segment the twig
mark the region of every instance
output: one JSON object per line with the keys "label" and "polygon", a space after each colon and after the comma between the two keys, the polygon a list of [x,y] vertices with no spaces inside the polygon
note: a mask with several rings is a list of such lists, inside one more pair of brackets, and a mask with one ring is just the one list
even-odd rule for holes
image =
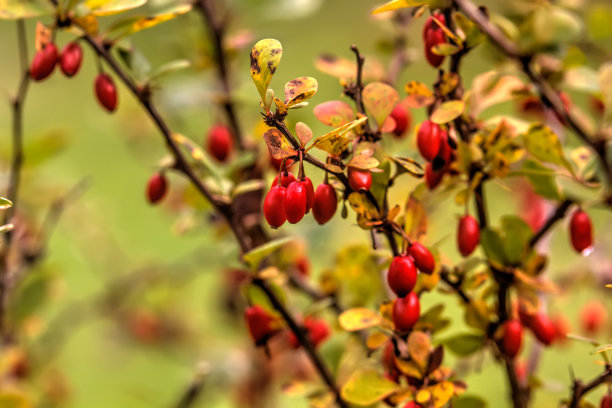
{"label": "twig", "polygon": [[461,287],[461,281],[451,281],[449,273],[448,268],[442,267],[440,271],[440,278],[458,294],[463,302],[471,305],[472,301],[470,297]]}
{"label": "twig", "polygon": [[580,400],[588,393],[597,387],[603,384],[608,383],[612,383],[612,365],[606,365],[604,372],[586,384],[583,384],[581,380],[575,379],[573,384],[572,391],[571,400],[568,408],[578,408],[580,405]]}
{"label": "twig", "polygon": [[537,244],[542,237],[555,225],[557,221],[561,220],[565,215],[569,208],[573,204],[573,200],[566,199],[560,203],[554,212],[549,217],[544,224],[532,237],[529,241],[529,248],[533,249]]}
{"label": "twig", "polygon": [[205,380],[208,373],[208,364],[204,363],[200,363],[197,368],[194,377],[191,381],[183,394],[176,405],[173,405],[177,408],[187,408],[192,406],[197,400],[201,393],[203,389],[205,384]]}

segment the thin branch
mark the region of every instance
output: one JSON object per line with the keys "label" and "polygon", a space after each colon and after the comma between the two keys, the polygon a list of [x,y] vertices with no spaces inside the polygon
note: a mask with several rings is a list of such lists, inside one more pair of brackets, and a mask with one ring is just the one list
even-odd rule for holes
{"label": "thin branch", "polygon": [[463,302],[467,304],[471,304],[472,300],[468,294],[461,288],[461,281],[454,281],[450,278],[450,274],[448,268],[442,266],[440,273],[440,278],[457,293]]}
{"label": "thin branch", "polygon": [[537,244],[550,229],[555,225],[557,221],[561,220],[565,215],[569,208],[573,204],[573,200],[566,199],[560,203],[554,212],[549,217],[544,224],[532,237],[529,241],[529,248],[533,249]]}
{"label": "thin branch", "polygon": [[579,408],[581,400],[585,395],[599,386],[607,383],[612,384],[612,365],[607,365],[603,373],[596,377],[587,384],[583,384],[581,380],[575,378],[572,390],[571,400],[568,408]]}
{"label": "thin branch", "polygon": [[205,380],[209,369],[208,364],[204,363],[200,363],[196,370],[194,377],[191,381],[176,405],[173,406],[179,408],[187,408],[191,407],[195,403],[202,392],[205,384]]}

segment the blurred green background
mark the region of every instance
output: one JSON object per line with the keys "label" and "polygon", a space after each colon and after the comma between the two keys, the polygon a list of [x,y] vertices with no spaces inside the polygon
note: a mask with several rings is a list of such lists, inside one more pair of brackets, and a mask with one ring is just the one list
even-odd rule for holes
{"label": "blurred green background", "polygon": [[[85,47],[84,67],[74,79],[67,79],[57,72],[47,81],[31,84],[25,107],[26,168],[20,198],[21,214],[33,225],[39,224],[49,205],[85,177],[90,185],[82,196],[67,207],[51,239],[45,261],[32,272],[46,282],[37,293],[27,292],[33,305],[24,306],[29,329],[25,342],[36,350],[34,375],[26,383],[31,390],[67,388],[63,406],[92,408],[172,406],[189,383],[200,361],[208,362],[212,370],[197,407],[236,407],[234,382],[247,372],[246,355],[257,353],[250,344],[241,319],[236,320],[223,313],[223,270],[228,267],[238,267],[236,247],[229,237],[219,239],[206,214],[176,213],[167,202],[159,208],[149,207],[144,194],[146,182],[165,153],[162,139],[134,98],[120,84],[118,112],[109,116],[98,105],[93,94],[93,79],[97,71],[93,53]],[[312,115],[312,106],[341,96],[339,81],[316,70],[312,61],[323,52],[351,58],[349,46],[356,43],[366,55],[377,54],[379,41],[391,35],[388,22],[375,20],[369,12],[379,3],[371,0],[301,1],[231,1],[231,31],[250,29],[253,39],[233,62],[234,86],[242,124],[247,133],[254,135],[259,115],[258,96],[248,74],[248,49],[258,38],[276,38],[283,43],[284,57],[271,86],[279,91],[285,82],[299,76],[316,76],[320,90],[309,107],[296,112],[294,120],[308,123],[317,135],[328,131]],[[200,142],[219,114],[212,106],[210,94],[216,85],[214,71],[191,68],[164,78],[155,98],[173,130]],[[133,36],[133,43],[154,67],[177,58],[191,58],[205,47],[206,32],[199,16],[192,13]],[[570,366],[578,377],[590,378],[599,371],[591,346],[579,341],[544,351],[538,376],[543,385],[532,406],[537,407],[555,406],[562,397],[569,395]],[[309,217],[297,226],[282,228],[306,241],[314,276],[333,263],[335,253],[348,243],[367,244],[370,236],[355,225],[351,214],[347,221],[338,216],[321,228]],[[483,396],[492,408],[510,406],[504,372],[488,353],[458,364],[448,352],[444,362],[457,370],[468,385],[468,393]],[[588,268],[602,268],[612,245],[607,229],[612,223],[604,210],[592,210],[601,257],[586,262],[570,250],[565,224],[558,225],[551,236],[552,256],[548,270],[553,277]],[[438,243],[451,262],[459,260],[450,228],[462,211],[448,193],[442,202],[428,208],[430,227],[425,244]],[[0,21],[0,85],[5,95],[12,95],[19,80],[15,22]],[[146,278],[128,278],[129,285],[138,284],[117,310],[132,312],[124,319],[119,312],[92,312],[88,309],[112,281],[141,272]],[[133,313],[160,315],[170,322],[174,333],[168,340],[145,342],[128,333]],[[549,309],[566,315],[576,331],[580,306],[589,298],[603,299],[606,294],[582,288],[552,298]],[[402,75],[398,85],[414,79],[430,84],[437,74],[421,59],[420,20],[412,26],[410,44],[417,59]],[[492,221],[519,208],[511,192],[495,183],[487,187]],[[454,298],[436,293],[424,296],[422,310],[443,300],[453,324],[440,338],[465,330],[459,303]],[[11,115],[9,103],[0,104],[0,139],[5,181],[10,157]],[[463,66],[466,85],[478,73],[495,67],[480,49],[468,55]],[[304,398],[284,396],[280,391],[270,407],[306,407]],[[388,148],[416,158],[412,136],[401,142],[385,141]],[[402,205],[409,190],[417,182],[405,180],[391,198]],[[341,347],[346,337],[339,335],[322,347],[324,355],[333,355]],[[179,194],[185,182],[172,173],[171,189]],[[28,45],[32,56],[35,21],[28,21]],[[424,119],[424,110],[413,110],[414,124]],[[61,46],[73,38],[62,32],[56,40]],[[322,173],[314,168],[310,173],[316,185],[322,178]],[[601,395],[598,391],[587,398],[594,402]],[[530,335],[523,354],[532,349]],[[54,324],[62,325],[63,331],[55,333]]]}

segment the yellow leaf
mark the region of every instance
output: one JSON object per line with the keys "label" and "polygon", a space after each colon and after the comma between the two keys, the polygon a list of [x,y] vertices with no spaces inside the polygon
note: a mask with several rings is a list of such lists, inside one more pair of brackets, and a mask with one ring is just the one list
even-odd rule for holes
{"label": "yellow leaf", "polygon": [[395,360],[396,365],[400,371],[404,374],[409,377],[420,379],[423,375],[422,369],[413,361],[407,361],[396,357]]}
{"label": "yellow leaf", "polygon": [[441,408],[450,400],[453,395],[454,391],[454,383],[447,381],[445,381],[429,387],[427,388],[432,392],[434,406],[437,408]]}
{"label": "yellow leaf", "polygon": [[93,14],[97,16],[106,16],[137,8],[145,4],[147,0],[86,0],[84,4],[91,12]]}
{"label": "yellow leaf", "polygon": [[412,331],[409,336],[407,344],[409,353],[412,358],[423,370],[426,366],[428,361],[431,344],[429,336],[423,332],[419,331]]}
{"label": "yellow leaf", "polygon": [[379,315],[371,310],[366,308],[355,308],[344,311],[338,318],[340,326],[347,331],[356,331],[361,330],[375,326],[379,324],[381,320]]}
{"label": "yellow leaf", "polygon": [[362,371],[356,371],[343,386],[341,391],[341,395],[343,399],[350,403],[361,406],[368,406],[382,400],[392,394],[399,389],[398,385],[384,377],[375,370],[371,369],[367,369]]}
{"label": "yellow leaf", "polygon": [[[261,97],[264,101],[269,84],[280,62],[282,55],[282,45],[278,40],[272,39],[264,39],[257,42],[252,49],[250,56],[251,76]],[[264,106],[268,110],[268,106]]]}
{"label": "yellow leaf", "polygon": [[444,124],[449,122],[460,116],[463,112],[465,108],[465,103],[461,100],[454,100],[445,102],[438,106],[431,116],[430,120],[437,124]]}
{"label": "yellow leaf", "polygon": [[380,128],[385,120],[389,115],[399,100],[399,94],[393,87],[381,82],[372,82],[365,86],[362,92],[362,100],[367,112],[374,118]]}
{"label": "yellow leaf", "polygon": [[288,82],[285,86],[285,102],[287,107],[291,107],[299,103],[301,103],[312,97],[318,91],[318,84],[316,79],[311,77],[300,77]]}
{"label": "yellow leaf", "polygon": [[431,400],[432,396],[431,392],[430,391],[426,389],[422,389],[417,392],[415,400],[420,404],[426,404]]}
{"label": "yellow leaf", "polygon": [[270,129],[265,132],[263,136],[269,151],[272,156],[276,159],[281,159],[297,155],[297,153],[291,146],[284,136],[279,130],[275,129]]}
{"label": "yellow leaf", "polygon": [[407,236],[412,240],[417,240],[427,232],[427,216],[426,211],[420,200],[411,195],[408,200],[405,206],[405,231]]}
{"label": "yellow leaf", "polygon": [[364,117],[353,121],[331,131],[315,140],[315,142],[306,150],[309,150],[314,147],[327,152],[331,155],[336,156],[346,149],[351,140],[347,135],[347,132],[365,122],[368,119]]}
{"label": "yellow leaf", "polygon": [[388,341],[389,337],[389,336],[384,333],[379,331],[376,331],[371,334],[367,337],[366,344],[369,349],[376,349],[382,346]]}
{"label": "yellow leaf", "polygon": [[535,123],[530,125],[527,133],[523,134],[523,140],[525,145],[525,149],[533,156],[542,161],[564,166],[573,174],[573,169],[565,157],[560,140],[554,131],[545,124]]}
{"label": "yellow leaf", "polygon": [[419,108],[427,106],[432,104],[435,100],[433,93],[426,85],[420,82],[416,81],[411,81],[405,84],[405,91],[407,95],[407,98],[405,98],[403,103],[407,106],[411,108]]}
{"label": "yellow leaf", "polygon": [[426,4],[426,1],[410,0],[393,0],[375,9],[371,14],[376,14],[395,10],[403,8],[419,6]]}

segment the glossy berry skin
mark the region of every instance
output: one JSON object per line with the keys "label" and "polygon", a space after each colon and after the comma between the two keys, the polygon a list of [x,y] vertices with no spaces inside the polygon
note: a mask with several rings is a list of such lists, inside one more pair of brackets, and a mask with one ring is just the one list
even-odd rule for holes
{"label": "glossy berry skin", "polygon": [[411,246],[408,249],[408,254],[414,259],[414,263],[417,268],[422,272],[428,274],[434,273],[435,265],[435,260],[431,252],[423,245],[417,242],[413,242]]}
{"label": "glossy berry skin", "polygon": [[337,207],[337,195],[335,189],[330,184],[324,183],[318,186],[315,193],[312,207],[313,215],[318,224],[322,225],[328,222],[332,218],[336,211]]}
{"label": "glossy berry skin", "polygon": [[443,168],[438,170],[433,170],[433,166],[431,162],[426,164],[425,173],[425,181],[429,189],[430,190],[434,190],[441,182],[446,171],[447,170]]}
{"label": "glossy berry skin", "polygon": [[155,204],[159,202],[163,199],[166,194],[167,190],[167,179],[163,174],[159,173],[155,173],[148,181],[146,193],[147,193],[147,198],[150,204]]}
{"label": "glossy berry skin", "polygon": [[390,115],[394,119],[395,123],[395,127],[392,133],[398,138],[402,138],[410,127],[410,125],[412,120],[409,111],[405,107],[398,103],[394,108]]}
{"label": "glossy berry skin", "polygon": [[271,326],[273,319],[267,311],[260,306],[256,305],[247,308],[245,311],[245,318],[248,330],[251,337],[255,344],[259,346],[264,344],[275,332]]}
{"label": "glossy berry skin", "polygon": [[[423,34],[422,32],[423,38],[424,41],[425,39],[426,34],[430,29],[435,28],[439,28],[438,24],[435,22],[433,18],[429,17],[426,21],[424,25]],[[443,24],[446,25],[446,22],[444,14],[440,13],[434,13],[434,17]]]}
{"label": "glossy berry skin", "polygon": [[67,77],[71,77],[77,74],[81,66],[82,61],[83,57],[83,51],[80,45],[75,42],[69,43],[63,48],[60,59],[60,67],[62,71]]}
{"label": "glossy berry skin", "polygon": [[395,329],[401,332],[409,331],[415,325],[419,318],[420,312],[420,303],[417,295],[413,291],[405,297],[396,298],[393,305],[392,314],[392,318],[394,323]]}
{"label": "glossy berry skin", "polygon": [[[292,182],[296,181],[296,177],[291,173],[284,174],[286,173],[282,172],[281,173],[281,185],[284,187],[288,187]],[[274,179],[272,183],[271,187],[277,186],[278,184],[278,174]]]}
{"label": "glossy berry skin", "polygon": [[421,408],[423,407],[414,401],[411,401],[402,407],[405,408]]}
{"label": "glossy berry skin", "polygon": [[[277,171],[279,171],[281,167],[282,163],[282,159],[277,159],[270,155],[270,165]],[[288,166],[292,164],[293,162],[293,160],[286,160],[286,166]]]}
{"label": "glossy berry skin", "polygon": [[349,168],[348,173],[348,179],[350,187],[355,191],[359,191],[363,190],[367,191],[370,189],[372,182],[372,176],[370,170],[365,170],[353,168]]}
{"label": "glossy berry skin", "polygon": [[504,326],[503,341],[503,347],[504,351],[510,358],[514,358],[519,352],[522,344],[523,328],[519,320],[515,319],[512,319],[505,322]]}
{"label": "glossy berry skin", "polygon": [[581,210],[577,210],[572,216],[570,222],[570,235],[572,246],[577,252],[581,253],[592,246],[593,242],[592,224],[588,214]]}
{"label": "glossy berry skin", "polygon": [[[436,55],[430,50],[436,45],[446,42],[446,38],[444,32],[440,27],[433,19],[432,17],[429,17],[424,25],[423,36],[425,55],[428,62],[434,67],[440,66],[444,60],[445,56]],[[442,14],[436,13],[438,14],[434,14],[435,18],[443,24],[446,25],[445,19]]]}
{"label": "glossy berry skin", "polygon": [[108,74],[101,73],[96,77],[95,82],[95,90],[96,96],[99,102],[107,111],[112,112],[116,109],[117,105],[117,89],[112,78]]}
{"label": "glossy berry skin", "polygon": [[417,146],[422,156],[428,161],[432,161],[438,154],[440,150],[442,130],[438,125],[426,119],[421,125],[417,134]]}
{"label": "glossy berry skin", "polygon": [[[306,330],[311,341],[314,347],[316,347],[329,337],[330,333],[329,327],[325,321],[320,319],[316,319],[312,317],[306,317],[303,325]],[[289,332],[289,342],[294,348],[298,348],[301,344],[293,332]]]}
{"label": "glossy berry skin", "polygon": [[284,209],[286,194],[286,188],[281,186],[275,186],[270,189],[264,200],[263,207],[264,216],[269,225],[273,228],[278,228],[283,225],[286,220],[285,210]]}
{"label": "glossy berry skin", "polygon": [[416,284],[418,274],[415,266],[414,265],[412,257],[408,256],[397,256],[394,257],[388,270],[387,279],[389,286],[398,297],[404,297],[410,293]]}
{"label": "glossy berry skin", "polygon": [[603,397],[600,403],[600,408],[612,408],[612,395],[608,394]]}
{"label": "glossy berry skin", "polygon": [[474,217],[470,215],[466,215],[460,218],[457,234],[457,242],[460,253],[464,256],[468,256],[475,250],[479,243],[480,233],[478,223]]}
{"label": "glossy berry skin", "polygon": [[545,345],[551,345],[555,338],[555,327],[550,318],[546,314],[542,313],[536,313],[530,321],[530,327],[533,333],[538,340]]}
{"label": "glossy berry skin", "polygon": [[287,220],[289,223],[294,224],[300,221],[304,216],[306,212],[307,202],[307,186],[301,181],[294,181],[287,187],[286,196],[284,204],[284,209]]}
{"label": "glossy berry skin", "polygon": [[53,71],[58,60],[58,50],[55,44],[47,44],[47,45],[35,54],[30,66],[30,74],[31,78],[37,81],[40,81],[45,79],[52,74]]}
{"label": "glossy berry skin", "polygon": [[590,301],[583,306],[580,316],[580,322],[583,331],[590,335],[597,334],[605,324],[607,317],[607,309],[600,301]]}
{"label": "glossy berry skin", "polygon": [[305,185],[307,194],[307,198],[306,213],[309,213],[313,205],[314,198],[315,192],[313,184],[310,178],[306,177],[301,182]]}
{"label": "glossy berry skin", "polygon": [[233,149],[233,139],[230,131],[225,125],[214,125],[209,131],[207,137],[207,148],[210,154],[219,162],[225,162],[228,157],[231,153]]}

